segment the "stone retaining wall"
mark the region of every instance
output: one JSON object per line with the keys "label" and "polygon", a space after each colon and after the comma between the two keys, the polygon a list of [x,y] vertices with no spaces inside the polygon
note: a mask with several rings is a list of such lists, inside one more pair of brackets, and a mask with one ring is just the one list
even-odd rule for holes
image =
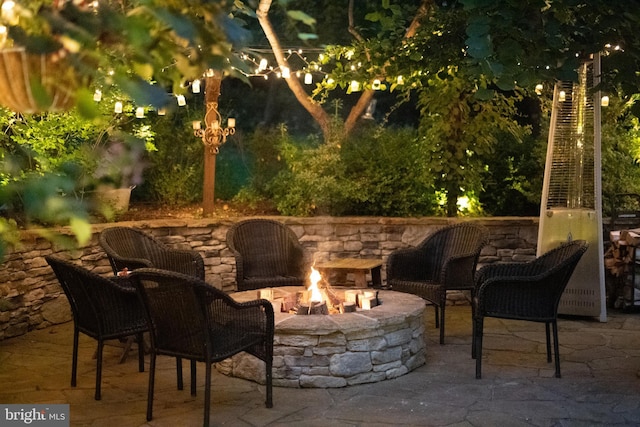
{"label": "stone retaining wall", "polygon": [[[10,251],[0,265],[0,340],[71,319],[67,300],[43,256],[66,251],[50,243],[35,232],[23,232],[21,247]],[[319,217],[306,218],[288,217],[270,217],[285,223],[295,231],[306,250],[309,263],[343,257],[380,258],[384,261],[393,250],[417,244],[427,235],[439,227],[463,220],[446,218]],[[136,227],[145,230],[171,246],[199,251],[204,258],[206,281],[227,292],[235,291],[235,261],[226,244],[226,232],[230,225],[245,218],[216,219],[182,219],[122,222],[116,225]],[[486,226],[490,232],[490,241],[481,254],[480,264],[502,261],[525,261],[535,258],[537,240],[538,222],[537,218],[486,218],[469,220]],[[100,274],[112,274],[108,260],[98,244],[97,237],[100,231],[116,224],[98,224],[93,226],[93,237],[85,247],[65,254],[78,263]],[[463,294],[451,296],[450,303],[468,303]],[[55,230],[67,235],[71,234],[67,228]],[[383,265],[383,283],[385,278],[385,270]]]}

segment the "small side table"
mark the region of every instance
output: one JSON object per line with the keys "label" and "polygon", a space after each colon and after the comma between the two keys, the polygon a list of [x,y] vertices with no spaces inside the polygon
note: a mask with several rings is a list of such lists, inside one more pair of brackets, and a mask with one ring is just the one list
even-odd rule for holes
{"label": "small side table", "polygon": [[382,288],[381,271],[382,261],[374,259],[342,258],[318,263],[315,268],[322,272],[328,272],[335,271],[343,274],[350,273],[354,274],[356,288],[367,288],[366,274],[370,272],[372,280],[372,284],[374,288]]}

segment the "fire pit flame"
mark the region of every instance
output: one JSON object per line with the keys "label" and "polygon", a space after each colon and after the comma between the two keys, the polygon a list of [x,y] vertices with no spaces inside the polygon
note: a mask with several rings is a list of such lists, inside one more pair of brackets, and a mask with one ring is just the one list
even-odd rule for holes
{"label": "fire pit flame", "polygon": [[311,267],[310,282],[311,283],[308,289],[311,293],[309,300],[311,302],[322,302],[323,300],[322,292],[319,290],[318,284],[322,279],[320,272],[313,267]]}

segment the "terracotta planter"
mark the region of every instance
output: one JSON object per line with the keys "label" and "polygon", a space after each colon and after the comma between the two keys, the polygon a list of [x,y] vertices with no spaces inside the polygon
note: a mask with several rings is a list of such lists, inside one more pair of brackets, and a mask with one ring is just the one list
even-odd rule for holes
{"label": "terracotta planter", "polygon": [[73,70],[63,61],[54,61],[50,55],[31,54],[20,48],[0,49],[0,104],[16,112],[25,113],[37,113],[47,111],[60,111],[67,110],[74,105],[74,93],[77,83]]}

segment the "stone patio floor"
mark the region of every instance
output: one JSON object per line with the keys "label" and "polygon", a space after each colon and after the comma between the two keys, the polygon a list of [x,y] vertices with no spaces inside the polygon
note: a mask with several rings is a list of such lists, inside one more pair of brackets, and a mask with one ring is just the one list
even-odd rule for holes
{"label": "stone patio floor", "polygon": [[[553,364],[546,363],[544,324],[486,319],[482,380],[475,380],[475,361],[470,357],[471,327],[469,306],[447,307],[446,345],[438,345],[438,333],[433,324],[433,309],[429,306],[426,312],[427,361],[425,365],[399,378],[372,384],[335,389],[306,389],[274,388],[274,408],[264,407],[264,386],[213,372],[211,419],[212,426],[457,426],[640,426],[640,313],[610,313],[607,323],[585,318],[563,318],[559,321],[562,379],[553,377]],[[0,404],[70,403],[71,426],[198,426],[202,424],[204,367],[199,364],[197,397],[190,396],[188,382],[188,365],[185,361],[185,390],[176,390],[174,359],[159,357],[153,420],[147,424],[145,418],[148,372],[138,373],[135,350],[123,364],[118,363],[121,349],[115,345],[105,347],[102,400],[94,401],[95,361],[92,357],[96,342],[81,335],[77,388],[70,387],[72,324],[66,323],[0,342]]]}

